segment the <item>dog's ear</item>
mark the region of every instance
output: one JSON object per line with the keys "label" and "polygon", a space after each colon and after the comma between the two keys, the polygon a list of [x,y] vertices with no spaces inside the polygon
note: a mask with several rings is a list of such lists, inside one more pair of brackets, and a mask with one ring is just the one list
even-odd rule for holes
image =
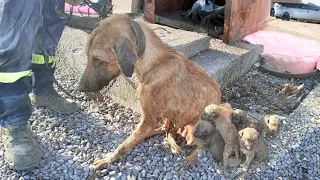
{"label": "dog's ear", "polygon": [[137,57],[135,53],[134,52],[133,47],[131,42],[128,38],[122,37],[120,37],[117,41],[114,48],[115,50],[115,55],[116,53],[118,63],[122,73],[127,77],[131,77],[134,71],[134,65],[136,61]]}
{"label": "dog's ear", "polygon": [[135,54],[134,49],[132,42],[127,38],[125,37],[120,37],[116,42],[114,47],[118,62],[120,68],[123,74],[127,77],[131,77],[134,71],[134,66],[136,61],[138,57],[142,56],[145,50],[146,43],[145,42],[145,37],[142,29],[140,25],[134,21],[130,21],[130,25],[135,35],[136,39],[136,48],[137,52]]}

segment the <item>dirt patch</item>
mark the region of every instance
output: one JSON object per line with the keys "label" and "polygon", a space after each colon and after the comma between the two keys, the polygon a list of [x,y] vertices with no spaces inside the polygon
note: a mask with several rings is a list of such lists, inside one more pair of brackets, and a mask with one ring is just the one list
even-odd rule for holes
{"label": "dirt patch", "polygon": [[[234,83],[225,88],[222,92],[223,96],[223,101],[228,102],[232,104],[234,108],[239,108],[251,112],[251,114],[259,114],[263,115],[268,114],[277,114],[281,115],[290,114],[301,102],[315,85],[316,81],[316,77],[311,77],[304,79],[297,79],[291,80],[273,76],[266,73],[262,73],[255,65],[246,75],[240,78]],[[301,90],[296,90],[300,86]],[[291,92],[290,89],[294,89]]]}

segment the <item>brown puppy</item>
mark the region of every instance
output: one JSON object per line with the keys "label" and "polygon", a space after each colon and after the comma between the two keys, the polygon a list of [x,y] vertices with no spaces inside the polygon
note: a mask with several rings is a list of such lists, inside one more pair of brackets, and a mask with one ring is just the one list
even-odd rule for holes
{"label": "brown puppy", "polygon": [[238,132],[234,125],[234,124],[231,123],[232,112],[232,108],[229,109],[229,110],[225,108],[225,105],[221,106],[215,105],[216,104],[211,104],[205,108],[204,112],[201,116],[201,119],[207,120],[208,121],[213,122],[217,130],[220,134],[224,140],[225,144],[223,156],[223,164],[225,168],[227,168],[229,159],[233,153],[234,153],[237,160],[239,159],[239,149],[238,136]]}
{"label": "brown puppy", "polygon": [[273,133],[277,132],[280,118],[278,115],[270,115],[265,117],[263,118],[265,119],[260,120],[256,126],[255,125],[255,129],[265,137],[267,132],[268,134],[269,132]]}
{"label": "brown puppy", "polygon": [[198,154],[200,152],[205,148],[209,148],[214,160],[217,162],[221,162],[223,159],[223,152],[225,144],[223,139],[219,133],[216,129],[213,123],[205,120],[201,120],[196,124],[194,132],[195,142],[197,144],[197,148],[187,157],[184,163],[184,165],[188,167],[194,164]]}
{"label": "brown puppy", "polygon": [[249,120],[247,116],[247,113],[244,111],[240,109],[235,109],[232,114],[232,122],[235,126],[237,130],[238,131],[239,131],[243,129],[252,125],[252,124]]}
{"label": "brown puppy", "polygon": [[192,131],[188,131],[190,144],[193,140],[192,130],[199,119],[205,107],[210,104],[220,104],[221,100],[221,95],[220,88],[216,81],[209,77],[205,70],[195,63],[189,60],[183,55],[162,42],[148,26],[141,20],[132,20],[123,15],[112,15],[101,22],[92,32],[88,40],[86,53],[89,60],[79,86],[79,91],[84,91],[91,92],[100,90],[121,73],[130,78],[135,73],[138,80],[138,92],[142,109],[142,118],[135,131],[129,137],[104,159],[94,162],[93,168],[98,168],[103,167],[118,160],[127,154],[129,150],[146,138],[150,136],[161,132],[161,128],[164,123],[166,118],[171,120],[176,130],[188,126]]}
{"label": "brown puppy", "polygon": [[269,132],[274,133],[278,130],[279,120],[280,122],[280,117],[277,115],[269,115],[267,116],[263,119],[259,121],[257,122],[259,123],[254,123],[249,120],[246,112],[242,110],[238,109],[237,109],[233,111],[232,116],[232,122],[236,127],[238,131],[248,127],[254,128],[265,137],[266,133],[270,133]]}
{"label": "brown puppy", "polygon": [[256,129],[252,128],[246,128],[240,131],[239,132],[239,139],[240,149],[242,153],[246,155],[246,160],[242,169],[244,173],[245,172],[247,171],[251,163],[254,158],[260,161],[264,160],[268,158],[268,146],[262,141],[264,140],[260,140],[259,133]]}

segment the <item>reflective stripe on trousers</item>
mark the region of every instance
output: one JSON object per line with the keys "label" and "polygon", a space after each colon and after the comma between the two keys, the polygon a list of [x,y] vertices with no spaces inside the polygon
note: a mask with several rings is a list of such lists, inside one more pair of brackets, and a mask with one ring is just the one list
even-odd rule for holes
{"label": "reflective stripe on trousers", "polygon": [[16,72],[0,72],[0,82],[5,83],[13,83],[20,79],[20,78],[28,76],[31,76],[31,70],[26,70],[28,71]]}
{"label": "reflective stripe on trousers", "polygon": [[48,60],[46,63],[45,58],[43,55],[36,54],[32,54],[32,64],[40,64],[38,65],[52,64],[51,68],[53,68],[55,66],[56,58],[55,56],[48,56]]}
{"label": "reflective stripe on trousers", "polygon": [[[15,82],[19,79],[23,77],[30,76],[31,76],[31,70],[25,70],[27,71],[15,72],[0,72],[0,82],[5,83],[13,83]],[[32,64],[44,65],[47,64],[52,64],[51,67],[52,68],[55,66],[56,58],[55,56],[49,56],[48,58],[48,62],[45,61],[45,57],[43,55],[33,54],[32,55]]]}

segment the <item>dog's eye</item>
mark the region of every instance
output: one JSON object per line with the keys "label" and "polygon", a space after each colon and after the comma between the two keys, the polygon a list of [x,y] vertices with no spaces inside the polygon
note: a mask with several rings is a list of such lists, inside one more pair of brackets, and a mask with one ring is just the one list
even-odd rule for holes
{"label": "dog's eye", "polygon": [[243,136],[243,132],[241,132],[239,134],[241,138]]}
{"label": "dog's eye", "polygon": [[95,65],[99,66],[107,64],[107,62],[97,58],[93,57],[92,60],[93,61]]}

